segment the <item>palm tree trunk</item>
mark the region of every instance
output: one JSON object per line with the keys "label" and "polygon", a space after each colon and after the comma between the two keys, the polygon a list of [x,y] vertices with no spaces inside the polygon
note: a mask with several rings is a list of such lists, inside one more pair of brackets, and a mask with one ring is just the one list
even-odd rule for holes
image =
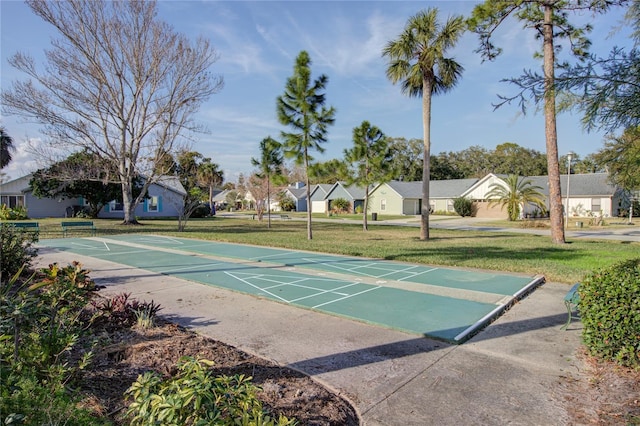
{"label": "palm tree trunk", "polygon": [[546,148],[548,168],[549,198],[551,234],[552,242],[558,244],[566,243],[564,233],[561,191],[557,141],[555,81],[554,70],[555,63],[552,16],[553,17],[552,6],[547,4],[544,10],[543,46],[544,62],[544,75],[545,95],[544,104]]}
{"label": "palm tree trunk", "polygon": [[429,189],[430,183],[430,151],[431,147],[430,134],[431,110],[431,104],[432,86],[430,81],[426,77],[423,81],[422,103],[423,105],[422,111],[423,119],[423,141],[424,145],[423,160],[422,198],[421,219],[420,240],[429,240],[429,225],[430,193]]}

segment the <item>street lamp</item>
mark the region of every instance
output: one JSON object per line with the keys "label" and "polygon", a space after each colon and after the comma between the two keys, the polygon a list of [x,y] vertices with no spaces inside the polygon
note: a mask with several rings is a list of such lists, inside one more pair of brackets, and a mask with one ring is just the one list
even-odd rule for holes
{"label": "street lamp", "polygon": [[567,171],[567,181],[566,200],[566,204],[565,211],[566,217],[565,228],[569,227],[568,226],[569,218],[569,208],[570,184],[571,164],[572,158],[575,154],[574,152],[570,151],[567,155],[568,168]]}

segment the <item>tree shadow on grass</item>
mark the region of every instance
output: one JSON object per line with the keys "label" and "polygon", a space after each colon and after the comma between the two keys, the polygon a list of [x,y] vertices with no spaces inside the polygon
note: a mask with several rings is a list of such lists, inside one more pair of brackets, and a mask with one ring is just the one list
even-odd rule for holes
{"label": "tree shadow on grass", "polygon": [[460,262],[464,262],[478,258],[502,260],[514,261],[523,260],[530,261],[534,259],[565,260],[564,261],[587,257],[589,253],[579,250],[567,250],[562,248],[550,247],[526,248],[511,248],[499,246],[483,245],[485,246],[469,245],[463,245],[452,247],[431,247],[404,249],[395,254],[389,254],[384,257],[385,260],[396,260],[420,263],[428,262],[429,257],[438,258],[446,258],[453,263]]}

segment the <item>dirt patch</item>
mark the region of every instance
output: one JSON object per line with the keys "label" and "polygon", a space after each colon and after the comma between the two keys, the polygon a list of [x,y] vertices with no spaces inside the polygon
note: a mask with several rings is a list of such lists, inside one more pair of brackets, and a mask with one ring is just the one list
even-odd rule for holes
{"label": "dirt patch", "polygon": [[301,425],[354,426],[359,424],[358,414],[346,400],[300,372],[279,366],[266,360],[246,353],[234,347],[202,336],[171,323],[161,323],[157,327],[145,330],[127,329],[104,331],[98,337],[104,344],[94,351],[95,356],[90,367],[83,375],[81,389],[85,396],[86,405],[101,415],[106,415],[118,424],[127,424],[122,419],[127,404],[123,399],[123,394],[141,373],[152,370],[168,377],[176,373],[176,364],[181,357],[188,356],[204,358],[215,362],[214,373],[229,375],[242,374],[253,378],[252,382],[262,388],[257,397],[272,414],[283,414],[290,418],[296,418]]}
{"label": "dirt patch", "polygon": [[573,425],[640,425],[640,371],[624,368],[610,362],[600,361],[593,358],[582,352],[578,358],[584,370],[579,374],[564,378],[560,385],[562,392],[565,396],[565,405]]}

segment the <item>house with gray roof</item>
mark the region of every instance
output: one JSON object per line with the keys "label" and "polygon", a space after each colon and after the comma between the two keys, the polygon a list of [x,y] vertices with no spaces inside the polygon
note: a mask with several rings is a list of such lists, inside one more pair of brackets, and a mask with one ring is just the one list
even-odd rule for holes
{"label": "house with gray roof", "polygon": [[[293,201],[295,206],[295,211],[300,212],[307,212],[307,188],[303,182],[297,182],[285,188],[283,192],[283,196],[287,197]],[[276,208],[279,209],[279,204]]]}
{"label": "house with gray roof", "polygon": [[332,201],[339,199],[346,199],[351,205],[350,211],[354,212],[359,208],[357,207],[364,208],[365,188],[354,185],[347,186],[344,182],[336,182],[329,190],[324,198],[327,202],[327,211],[331,211],[332,207]]}
{"label": "house with gray roof", "polygon": [[[81,198],[39,198],[33,195],[32,190],[29,183],[33,175],[28,175],[0,185],[0,204],[5,205],[11,208],[18,206],[26,207],[29,218],[59,217],[60,218],[71,217],[85,206],[85,201]],[[177,217],[183,205],[183,200],[186,192],[178,178],[171,176],[161,176],[157,182],[149,186],[146,199],[136,207],[135,216],[144,218],[155,217]],[[113,200],[103,207],[97,217],[103,218],[124,218],[123,204]]]}
{"label": "house with gray roof", "polygon": [[[607,173],[594,173],[592,174],[583,174],[561,175],[561,194],[564,207],[568,209],[570,217],[602,216],[607,217],[616,217],[629,206],[628,195],[621,189],[611,184]],[[490,206],[490,201],[486,196],[494,184],[503,184],[502,175],[488,174],[461,195],[473,200],[477,217],[490,217],[499,218],[506,217],[506,211],[496,204]],[[548,198],[549,194],[548,183],[548,176],[533,176],[525,178],[530,180],[534,186],[538,186],[546,201],[547,211],[549,207]],[[536,215],[540,214],[538,207],[533,205],[521,206],[523,215]]]}
{"label": "house with gray roof", "polygon": [[[328,213],[328,202],[326,198],[329,191],[334,185],[328,184],[316,184],[311,189],[310,198],[312,206],[312,213]],[[307,211],[306,204],[304,210],[300,211]]]}
{"label": "house with gray roof", "polygon": [[[373,213],[395,215],[421,215],[422,197],[422,181],[411,182],[391,181],[376,186],[370,193],[369,211]],[[453,200],[458,197],[479,179],[467,179],[437,180],[430,181],[430,211],[435,212],[454,212],[453,205]]]}

